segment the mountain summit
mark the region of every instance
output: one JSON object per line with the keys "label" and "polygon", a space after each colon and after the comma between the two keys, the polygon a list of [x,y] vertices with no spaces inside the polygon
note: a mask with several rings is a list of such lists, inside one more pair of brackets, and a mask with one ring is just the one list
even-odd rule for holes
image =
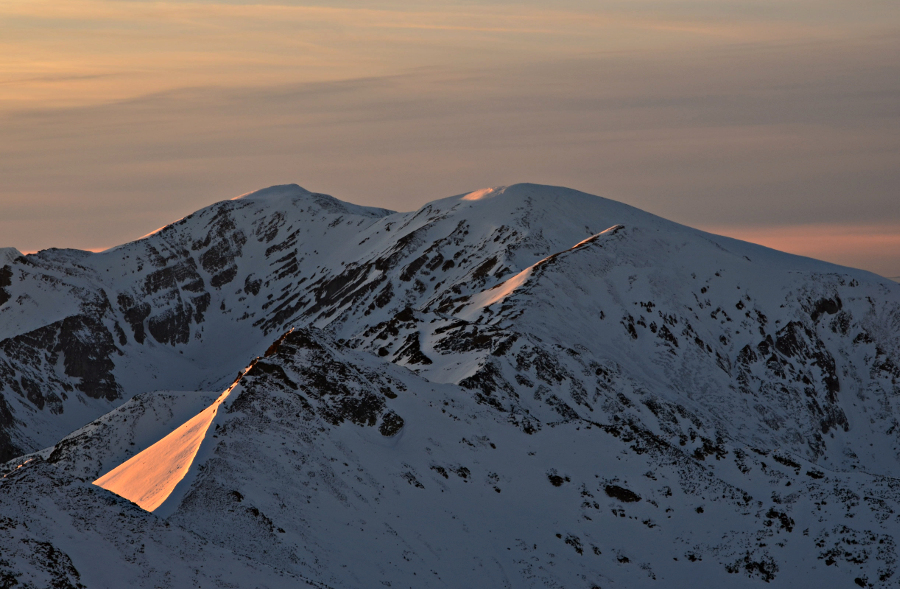
{"label": "mountain summit", "polygon": [[[900,285],[878,276],[691,229],[620,203],[564,188],[519,183],[436,200],[409,214],[354,205],[292,185],[272,187],[212,205],[137,241],[99,253],[52,249],[26,256],[7,249],[0,260],[0,460],[0,518],[12,534],[0,540],[0,580],[77,587],[181,585],[320,586],[694,587],[699,575],[718,585],[893,586],[897,581],[895,531],[900,520],[900,423]],[[106,553],[103,571],[89,555]]]}

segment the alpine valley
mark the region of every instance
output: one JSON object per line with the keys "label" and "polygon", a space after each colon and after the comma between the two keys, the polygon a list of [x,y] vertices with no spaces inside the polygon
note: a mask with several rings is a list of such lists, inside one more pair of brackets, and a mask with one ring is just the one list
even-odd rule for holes
{"label": "alpine valley", "polygon": [[142,239],[100,253],[53,249],[25,256],[9,247],[0,254],[0,588],[201,587],[451,587],[658,588],[731,587],[896,587],[900,579],[900,284],[874,275],[694,230],[623,204],[564,188],[521,184],[436,200],[411,214],[361,207],[291,185],[273,187],[209,206]]}

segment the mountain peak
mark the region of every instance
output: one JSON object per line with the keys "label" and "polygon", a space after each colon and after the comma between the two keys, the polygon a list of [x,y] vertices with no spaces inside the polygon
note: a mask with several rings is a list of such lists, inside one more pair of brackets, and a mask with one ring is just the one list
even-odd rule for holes
{"label": "mountain peak", "polygon": [[291,197],[307,195],[312,193],[295,183],[290,184],[276,185],[250,192],[244,194],[233,198],[230,200],[255,200],[270,199],[284,197]]}
{"label": "mountain peak", "polygon": [[5,247],[0,249],[0,265],[4,265],[12,262],[23,255],[19,250],[13,247]]}
{"label": "mountain peak", "polygon": [[583,192],[567,187],[529,183],[516,184],[484,188],[428,203],[442,208],[455,208],[461,205],[483,208],[483,216],[504,215],[516,210],[531,216],[548,214],[558,221],[569,222],[595,217],[599,214],[607,218],[608,222],[605,226],[593,228],[591,235],[619,222],[633,223],[639,219],[645,223],[665,220],[621,202]]}
{"label": "mountain peak", "polygon": [[471,201],[476,201],[502,197],[518,199],[530,198],[550,198],[569,197],[577,195],[586,196],[593,198],[601,198],[566,187],[531,183],[518,183],[509,185],[503,185],[479,189],[459,196],[460,200]]}

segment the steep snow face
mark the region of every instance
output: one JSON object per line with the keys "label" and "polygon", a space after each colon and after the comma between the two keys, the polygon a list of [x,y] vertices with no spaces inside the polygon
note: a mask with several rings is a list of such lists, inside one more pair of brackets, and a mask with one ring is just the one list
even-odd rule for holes
{"label": "steep snow face", "polygon": [[514,276],[476,295],[472,296],[464,306],[454,311],[454,316],[467,320],[475,319],[485,312],[486,308],[498,304],[529,284],[530,279],[538,273],[544,264],[551,263],[558,257],[587,246],[608,234],[610,235],[622,228],[620,224],[601,233],[583,240],[568,250],[557,253],[542,260],[520,272]]}

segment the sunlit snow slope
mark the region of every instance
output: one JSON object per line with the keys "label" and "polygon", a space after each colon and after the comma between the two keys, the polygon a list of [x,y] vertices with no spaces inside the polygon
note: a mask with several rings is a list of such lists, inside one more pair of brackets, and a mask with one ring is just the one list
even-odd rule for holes
{"label": "sunlit snow slope", "polygon": [[162,504],[187,473],[201,445],[205,438],[221,403],[225,400],[231,391],[226,391],[209,406],[150,447],[96,480],[95,484],[131,501],[148,511],[153,511]]}

